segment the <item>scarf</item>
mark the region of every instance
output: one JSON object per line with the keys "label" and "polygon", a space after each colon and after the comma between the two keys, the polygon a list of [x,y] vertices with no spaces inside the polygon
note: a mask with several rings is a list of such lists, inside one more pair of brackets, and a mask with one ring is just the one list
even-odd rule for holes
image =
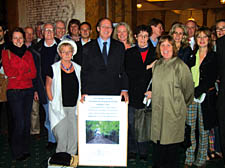
{"label": "scarf", "polygon": [[15,54],[16,55],[20,57],[21,59],[22,57],[26,51],[27,49],[28,48],[24,45],[26,44],[24,44],[20,47],[15,46],[11,41],[9,44],[9,50]]}
{"label": "scarf", "polygon": [[149,46],[148,44],[147,47],[143,48],[141,48],[137,45],[139,44],[136,44],[137,48],[138,48],[139,52],[146,52],[144,51],[148,50]]}

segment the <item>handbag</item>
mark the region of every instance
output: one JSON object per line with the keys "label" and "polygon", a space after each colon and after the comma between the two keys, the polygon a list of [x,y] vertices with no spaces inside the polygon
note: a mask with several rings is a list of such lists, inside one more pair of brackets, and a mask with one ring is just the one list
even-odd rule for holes
{"label": "handbag", "polygon": [[[4,75],[6,74],[0,73],[0,102],[6,102],[7,100],[7,93],[6,95],[7,91],[8,80],[7,77]],[[8,55],[10,61],[11,58],[10,51],[8,49]],[[2,62],[2,60],[0,60],[0,65]]]}
{"label": "handbag", "polygon": [[[137,142],[145,142],[150,141],[151,137],[151,124],[152,112],[151,103],[150,106],[147,106],[148,103],[146,101],[145,108],[140,109],[136,109],[135,112],[135,135]],[[147,92],[151,84],[152,80],[151,80],[148,85],[147,90]]]}
{"label": "handbag", "polygon": [[151,120],[152,112],[151,108],[147,107],[146,107],[142,109],[136,109],[135,112],[135,135],[137,142],[143,142],[150,141],[151,133]]}

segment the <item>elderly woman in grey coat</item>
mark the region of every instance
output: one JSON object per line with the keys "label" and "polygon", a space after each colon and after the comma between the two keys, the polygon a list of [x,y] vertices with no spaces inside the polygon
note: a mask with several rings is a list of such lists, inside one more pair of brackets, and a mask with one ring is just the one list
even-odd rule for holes
{"label": "elderly woman in grey coat", "polygon": [[152,113],[151,138],[153,142],[153,167],[174,168],[179,167],[178,156],[178,150],[180,146],[180,143],[184,141],[184,136],[185,122],[187,110],[187,106],[192,102],[194,95],[194,89],[192,77],[191,73],[188,67],[181,59],[177,57],[175,43],[172,37],[168,35],[161,37],[156,50],[159,60],[155,63],[153,67],[152,88],[152,92],[146,92],[148,98],[152,97]]}

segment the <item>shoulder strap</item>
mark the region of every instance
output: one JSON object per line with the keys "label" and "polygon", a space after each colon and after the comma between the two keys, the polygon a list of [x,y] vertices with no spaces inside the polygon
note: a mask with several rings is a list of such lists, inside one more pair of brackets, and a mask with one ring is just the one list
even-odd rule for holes
{"label": "shoulder strap", "polygon": [[150,87],[152,82],[152,77],[151,79],[146,90],[146,93],[148,91]]}

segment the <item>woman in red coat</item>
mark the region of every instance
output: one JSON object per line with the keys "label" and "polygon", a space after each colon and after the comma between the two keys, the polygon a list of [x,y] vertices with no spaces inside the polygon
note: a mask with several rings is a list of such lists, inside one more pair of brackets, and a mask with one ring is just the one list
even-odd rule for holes
{"label": "woman in red coat", "polygon": [[32,81],[36,76],[36,70],[33,58],[31,52],[27,50],[26,46],[24,44],[25,34],[22,28],[15,28],[12,33],[12,42],[10,42],[8,49],[2,51],[2,62],[4,71],[8,78],[7,97],[8,101],[12,114],[12,123],[13,128],[11,141],[12,155],[13,159],[19,160],[21,161],[27,159],[30,155],[29,150],[30,128],[30,114],[31,112],[34,93]]}

